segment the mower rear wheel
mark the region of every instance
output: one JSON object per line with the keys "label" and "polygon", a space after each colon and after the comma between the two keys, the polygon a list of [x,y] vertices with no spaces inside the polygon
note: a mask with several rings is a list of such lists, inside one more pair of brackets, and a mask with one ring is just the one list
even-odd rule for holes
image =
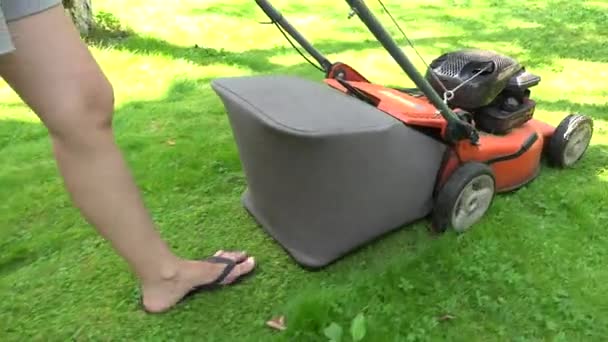
{"label": "mower rear wheel", "polygon": [[494,198],[496,190],[495,179],[492,169],[488,165],[477,162],[468,162],[456,169],[443,186],[437,196],[432,218],[432,226],[434,231],[441,233],[451,228],[460,233],[467,230],[481,219],[489,208]]}
{"label": "mower rear wheel", "polygon": [[578,114],[570,114],[561,121],[551,138],[548,146],[547,155],[550,163],[554,166],[562,168],[570,167],[576,163],[581,158],[588,148],[593,132],[593,123],[592,119],[586,116]]}

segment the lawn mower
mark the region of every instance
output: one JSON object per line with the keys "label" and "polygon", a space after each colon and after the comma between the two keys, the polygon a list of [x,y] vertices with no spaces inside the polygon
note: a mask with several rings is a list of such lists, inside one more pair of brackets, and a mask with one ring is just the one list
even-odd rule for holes
{"label": "lawn mower", "polygon": [[[345,0],[350,8],[349,18],[357,16],[417,87],[411,88],[388,86],[372,82],[346,63],[330,61],[315,48],[266,0],[256,0],[257,4],[291,44],[305,59],[324,73],[323,89],[295,77],[269,76],[250,76],[213,80],[212,86],[222,99],[229,115],[249,185],[243,199],[245,205],[271,234],[303,265],[322,266],[369,240],[402,224],[423,217],[431,216],[431,229],[436,232],[445,232],[448,228],[462,233],[477,223],[488,210],[496,194],[516,190],[527,184],[539,175],[543,155],[554,167],[565,168],[573,166],[584,154],[592,138],[593,124],[591,118],[577,113],[566,116],[557,127],[533,118],[536,105],[529,89],[540,84],[540,77],[528,71],[513,58],[489,50],[465,49],[444,53],[430,62],[424,75],[420,73],[362,0]],[[383,3],[379,2],[408,42],[414,47]],[[318,64],[306,57],[290,39],[295,40]]]}
{"label": "lawn mower", "polygon": [[[320,53],[266,0],[255,0],[272,21],[294,38],[320,65],[325,74],[325,81],[328,85],[353,96],[381,110],[408,125],[419,129],[448,144],[450,148],[437,182],[437,208],[433,216],[433,229],[444,232],[450,226],[458,231],[466,230],[479,219],[489,207],[494,193],[516,190],[534,179],[539,173],[542,153],[546,155],[551,164],[558,167],[569,167],[579,160],[586,150],[593,133],[593,119],[580,114],[570,114],[556,128],[533,118],[536,102],[530,98],[530,88],[539,84],[540,77],[529,72],[514,59],[488,50],[468,49],[445,53],[432,61],[424,78],[417,70],[362,0],[345,0],[351,7],[350,17],[356,14],[416,85],[418,89],[392,88],[370,82],[346,63],[332,63]],[[385,5],[380,1],[383,8],[389,13]]]}

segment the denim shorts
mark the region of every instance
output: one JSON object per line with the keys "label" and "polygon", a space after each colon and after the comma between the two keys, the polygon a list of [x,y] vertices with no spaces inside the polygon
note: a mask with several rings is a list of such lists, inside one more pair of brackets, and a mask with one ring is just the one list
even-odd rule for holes
{"label": "denim shorts", "polygon": [[15,48],[12,40],[11,33],[8,27],[7,23],[21,18],[41,12],[57,5],[61,4],[61,0],[0,0],[0,54],[12,52]]}

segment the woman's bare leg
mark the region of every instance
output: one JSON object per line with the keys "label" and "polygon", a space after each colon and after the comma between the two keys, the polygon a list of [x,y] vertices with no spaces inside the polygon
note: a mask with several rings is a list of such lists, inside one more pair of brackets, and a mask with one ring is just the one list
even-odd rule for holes
{"label": "woman's bare leg", "polygon": [[[60,5],[44,12],[9,23],[9,29],[13,35],[16,51],[11,54],[0,56],[0,74],[41,119],[49,131],[60,172],[75,204],[85,217],[128,263],[141,281],[144,304],[150,311],[163,311],[170,308],[192,287],[213,280],[222,272],[224,265],[184,260],[174,255],[157,232],[146,210],[124,160],[114,140],[111,124],[114,104],[112,88]],[[245,253],[224,253],[222,255],[241,261],[226,280],[227,284],[254,268],[253,258],[246,258]]]}

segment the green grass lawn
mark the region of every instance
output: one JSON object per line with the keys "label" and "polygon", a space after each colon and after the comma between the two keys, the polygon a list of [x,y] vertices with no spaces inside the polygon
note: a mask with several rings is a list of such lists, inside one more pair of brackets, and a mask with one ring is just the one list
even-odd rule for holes
{"label": "green grass lawn", "polygon": [[[221,249],[242,248],[258,257],[259,273],[242,285],[210,295],[201,295],[163,316],[148,316],[139,309],[137,285],[124,264],[71,205],[56,170],[45,128],[3,82],[0,90],[0,341],[69,340],[323,341],[326,327],[341,328],[345,340],[350,340],[351,322],[359,316],[368,341],[412,341],[419,340],[492,341],[498,340],[603,341],[608,337],[608,236],[606,232],[608,187],[608,30],[605,25],[608,8],[603,1],[385,1],[427,62],[442,52],[469,46],[493,49],[515,57],[543,80],[532,92],[538,102],[537,117],[556,125],[568,112],[581,111],[595,118],[595,136],[585,158],[574,170],[558,171],[546,167],[537,181],[515,193],[498,197],[490,212],[477,227],[465,235],[430,236],[425,221],[400,230],[316,273],[301,269],[254,223],[239,201],[246,184],[224,108],[208,83],[221,76],[284,73],[319,80],[323,77],[294,52],[274,26],[258,24],[267,19],[252,0],[219,1],[94,0],[95,10],[111,13],[133,31],[128,37],[103,35],[91,41],[92,50],[113,83],[117,100],[115,132],[163,236],[183,256],[199,257]],[[304,2],[277,0],[273,2],[329,58],[350,63],[370,79],[383,83],[413,85],[356,18],[347,21],[348,7],[340,1],[308,0]],[[288,329],[280,333],[264,326],[267,319],[284,314]],[[398,40],[398,32],[373,0],[368,2]],[[410,48],[405,49],[422,71],[423,65]]]}

